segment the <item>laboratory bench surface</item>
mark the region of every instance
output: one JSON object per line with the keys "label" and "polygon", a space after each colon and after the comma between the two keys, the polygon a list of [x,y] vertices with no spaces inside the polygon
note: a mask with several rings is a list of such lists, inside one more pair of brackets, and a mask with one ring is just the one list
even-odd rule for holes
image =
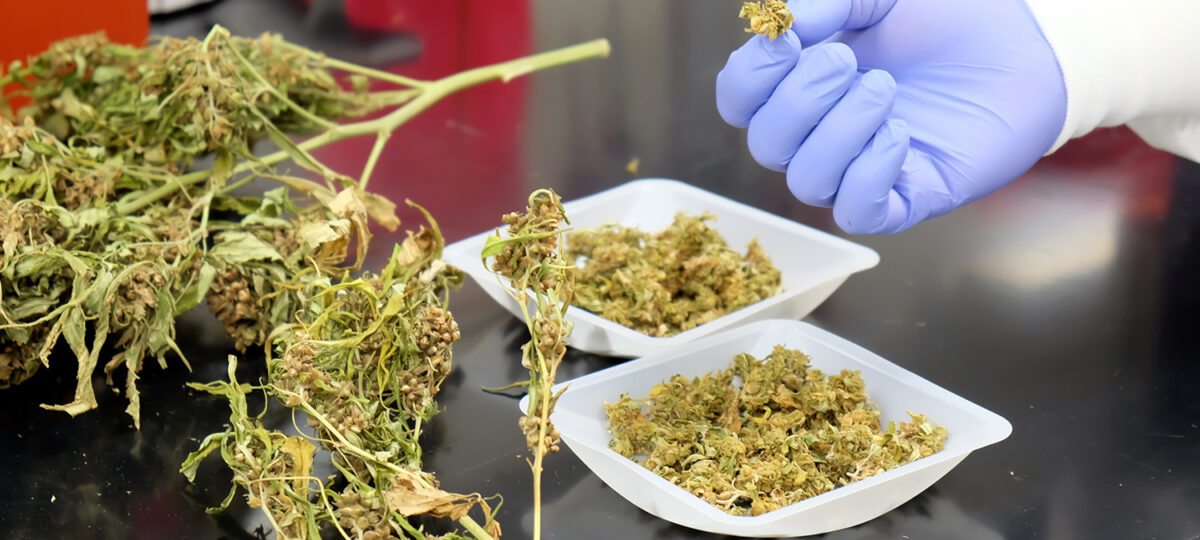
{"label": "laboratory bench surface", "polygon": [[[994,195],[897,235],[848,237],[879,252],[879,266],[853,276],[806,319],[1010,420],[1014,430],[1006,440],[975,452],[924,493],[874,521],[823,536],[828,539],[1194,539],[1200,533],[1200,167],[1149,148],[1126,130],[1116,128],[1073,142]],[[639,177],[674,178],[842,237],[827,209],[806,207],[791,198],[782,175],[758,167],[746,149],[744,131],[724,125],[714,109],[713,80],[729,53],[746,39],[733,3],[635,0],[345,3],[345,9],[315,15],[298,2],[229,0],[153,21],[152,33],[201,36],[213,22],[246,36],[271,30],[335,56],[426,79],[601,36],[612,41],[611,56],[466,90],[439,103],[396,132],[379,164],[371,188],[395,200],[413,199],[433,212],[450,242],[496,226],[502,213],[522,208],[531,190],[551,186],[569,201]],[[232,344],[203,307],[179,319],[180,344],[194,368],[148,364],[142,373],[142,428],[136,431],[123,411],[125,399],[98,382],[100,408],[75,418],[38,408],[39,403],[68,402],[74,385],[75,360],[63,353],[26,384],[0,392],[0,534],[10,538],[264,538],[265,520],[239,498],[224,514],[204,513],[227,493],[229,474],[213,463],[190,485],[177,471],[186,454],[229,419],[225,401],[186,390],[185,382],[221,380]],[[531,537],[532,493],[515,398],[480,391],[525,377],[517,349],[527,336],[524,326],[469,282],[450,297],[463,339],[454,346],[454,368],[437,399],[442,408],[424,436],[425,463],[448,491],[503,495],[498,517],[507,539]],[[713,538],[654,517],[623,500],[566,449],[546,459],[543,526],[546,538]],[[319,155],[338,170],[357,172],[372,144],[366,139],[324,148]],[[577,377],[624,361],[570,350],[559,379]],[[251,353],[242,362],[243,381],[263,376],[262,355]],[[381,262],[399,233],[376,236],[371,264]],[[291,418],[268,415],[267,422],[284,429]],[[417,214],[405,211],[405,224],[420,224]],[[636,176],[626,167],[636,157]]]}

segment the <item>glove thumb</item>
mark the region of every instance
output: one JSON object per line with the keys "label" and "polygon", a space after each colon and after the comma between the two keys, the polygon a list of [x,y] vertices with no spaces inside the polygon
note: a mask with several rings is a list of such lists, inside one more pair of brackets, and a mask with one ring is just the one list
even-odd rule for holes
{"label": "glove thumb", "polygon": [[876,24],[882,20],[895,4],[897,0],[790,0],[787,5],[795,18],[792,28],[806,47],[825,40],[835,33],[844,30],[854,30],[866,28]]}

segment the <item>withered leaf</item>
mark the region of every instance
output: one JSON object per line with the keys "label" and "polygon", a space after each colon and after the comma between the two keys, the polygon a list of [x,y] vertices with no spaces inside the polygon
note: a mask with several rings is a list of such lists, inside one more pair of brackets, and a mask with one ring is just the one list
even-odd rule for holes
{"label": "withered leaf", "polygon": [[427,514],[437,517],[447,517],[456,520],[467,514],[479,501],[479,495],[465,495],[446,492],[440,489],[417,485],[413,479],[409,478],[397,477],[394,481],[394,487],[385,491],[384,495],[389,507],[405,516]]}
{"label": "withered leaf", "polygon": [[281,256],[277,250],[249,232],[239,231],[229,231],[218,236],[217,242],[210,252],[212,257],[235,263],[241,263],[264,260],[282,260]]}

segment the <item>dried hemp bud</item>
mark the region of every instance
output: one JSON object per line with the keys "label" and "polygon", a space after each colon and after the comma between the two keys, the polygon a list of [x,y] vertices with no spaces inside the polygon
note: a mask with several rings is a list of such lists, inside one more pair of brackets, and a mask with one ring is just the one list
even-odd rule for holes
{"label": "dried hemp bud", "polygon": [[785,0],[760,0],[756,2],[744,2],[739,13],[739,17],[750,21],[750,28],[746,31],[761,35],[768,36],[772,41],[791,28],[795,16],[788,10]]}

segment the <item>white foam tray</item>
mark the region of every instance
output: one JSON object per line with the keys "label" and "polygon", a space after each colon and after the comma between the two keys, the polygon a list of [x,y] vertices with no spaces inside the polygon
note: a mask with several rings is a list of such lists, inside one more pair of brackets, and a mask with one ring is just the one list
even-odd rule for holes
{"label": "white foam tray", "polygon": [[[972,452],[1005,439],[1013,430],[1007,420],[942,388],[850,342],[810,324],[789,320],[762,321],[691,343],[669,353],[632,360],[556,386],[570,385],[557,403],[552,419],[566,445],[611,488],[646,512],[683,526],[714,533],[751,537],[785,537],[821,534],[861,524],[892,510],[927,489]],[[830,374],[845,369],[860,371],[868,393],[881,409],[881,423],[909,421],[908,411],[927,415],[931,422],[945,426],[949,433],[944,450],[903,466],[762,515],[749,517],[731,516],[610,449],[603,403],[617,401],[623,392],[635,398],[646,396],[654,385],[676,374],[692,377],[728,368],[737,353],[748,352],[762,359],[778,344],[803,351],[812,358],[811,366]],[[527,410],[528,396],[519,403],[522,411]]]}
{"label": "white foam tray", "polygon": [[[753,321],[772,318],[800,319],[808,315],[852,274],[875,266],[880,261],[877,253],[866,247],[675,180],[645,179],[630,182],[605,191],[563,204],[573,229],[591,228],[613,223],[649,231],[661,231],[671,224],[676,213],[680,211],[695,215],[707,211],[718,217],[712,226],[724,237],[731,248],[744,253],[747,244],[755,237],[781,272],[784,291],[780,294],[670,337],[649,336],[605,319],[586,310],[571,307],[565,317],[575,325],[567,344],[575,348],[594,353],[622,357],[644,356],[668,351],[699,338]],[[490,297],[518,317],[522,316],[519,306],[506,292],[507,282],[501,283],[482,263],[480,255],[487,236],[495,232],[489,230],[447,246],[444,251],[444,260],[462,270],[481,286]]]}

